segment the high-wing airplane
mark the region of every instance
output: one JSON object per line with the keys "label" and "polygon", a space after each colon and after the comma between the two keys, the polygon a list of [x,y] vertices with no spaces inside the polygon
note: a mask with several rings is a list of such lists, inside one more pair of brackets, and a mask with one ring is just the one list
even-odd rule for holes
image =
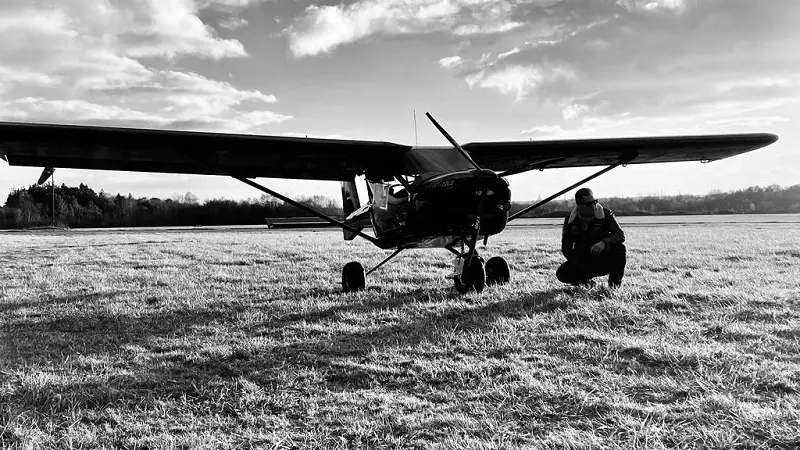
{"label": "high-wing airplane", "polygon": [[[393,253],[367,272],[358,261],[344,265],[341,282],[345,292],[365,289],[366,276],[406,249],[443,247],[455,255],[453,279],[458,292],[482,291],[485,285],[500,284],[510,281],[510,267],[500,255],[485,260],[477,252],[477,244],[504,230],[507,223],[619,165],[687,161],[713,161],[761,148],[778,140],[773,133],[566,140],[457,143],[428,113],[428,118],[453,146],[449,147],[408,146],[388,142],[320,139],[86,126],[0,122],[0,156],[11,165],[44,167],[39,183],[46,181],[55,168],[64,168],[221,175],[229,176],[296,206],[342,228],[346,240],[362,237],[382,249],[394,249]],[[605,166],[602,170],[513,215],[509,215],[511,193],[505,177],[527,171],[580,166]],[[334,218],[306,206],[253,181],[257,177],[329,180],[341,181],[344,218]],[[359,174],[366,178],[368,201],[362,206],[354,180]],[[375,235],[363,233],[364,223],[371,224]]]}

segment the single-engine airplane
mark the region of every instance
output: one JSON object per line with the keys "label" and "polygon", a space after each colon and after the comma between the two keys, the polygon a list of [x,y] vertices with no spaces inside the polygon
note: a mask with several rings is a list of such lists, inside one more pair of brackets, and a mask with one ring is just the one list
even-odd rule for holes
{"label": "single-engine airplane", "polygon": [[[393,253],[367,272],[359,262],[346,263],[341,274],[344,292],[365,289],[366,276],[408,248],[445,248],[456,256],[452,277],[458,292],[482,291],[487,284],[503,284],[510,280],[509,264],[499,255],[485,261],[477,252],[477,244],[504,230],[507,223],[619,165],[687,161],[711,162],[760,148],[775,142],[778,136],[766,133],[746,134],[532,141],[478,142],[461,145],[427,112],[427,117],[452,145],[448,147],[407,146],[388,142],[304,138],[86,126],[0,122],[0,156],[11,165],[45,167],[38,183],[44,183],[56,168],[227,175],[304,210],[343,229],[344,239],[364,238],[382,249],[394,249]],[[602,170],[513,215],[509,214],[511,195],[506,176],[528,171],[580,166],[605,166]],[[344,218],[334,218],[306,206],[253,181],[257,177],[329,180],[341,181]],[[361,174],[366,178],[368,201],[361,205],[354,179]],[[363,233],[364,224],[371,224],[374,235]]]}

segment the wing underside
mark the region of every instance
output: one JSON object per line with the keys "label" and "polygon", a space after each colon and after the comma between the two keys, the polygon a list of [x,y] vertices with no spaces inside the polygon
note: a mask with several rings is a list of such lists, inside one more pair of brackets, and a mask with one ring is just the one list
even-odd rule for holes
{"label": "wing underside", "polygon": [[463,146],[477,163],[483,167],[507,174],[518,173],[538,169],[609,165],[623,160],[630,164],[638,164],[689,161],[714,161],[758,149],[777,141],[777,136],[765,133],[752,134],[618,138],[571,140],[500,142],[472,143]]}
{"label": "wing underside", "polygon": [[[412,147],[387,142],[299,138],[287,137],[83,126],[0,122],[0,155],[11,165],[44,167],[196,174],[229,174],[247,178],[261,177],[349,181],[357,175],[366,173],[376,180],[407,173],[402,156]],[[775,134],[746,134],[537,141],[480,142],[463,145],[477,164],[505,175],[540,169],[609,165],[622,161],[633,164],[691,161],[714,161],[761,148],[777,140]]]}
{"label": "wing underside", "polygon": [[402,156],[409,147],[386,142],[321,139],[121,128],[41,124],[0,123],[0,155],[12,165],[46,167],[193,174],[218,174],[222,172],[244,177],[264,177],[347,181],[360,173],[387,171],[392,174],[402,168]]}

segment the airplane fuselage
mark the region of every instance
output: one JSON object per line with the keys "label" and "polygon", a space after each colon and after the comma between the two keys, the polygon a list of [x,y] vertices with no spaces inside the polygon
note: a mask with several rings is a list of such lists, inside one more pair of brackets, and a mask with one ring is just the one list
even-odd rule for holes
{"label": "airplane fuselage", "polygon": [[406,248],[443,247],[462,237],[473,235],[477,231],[481,237],[497,234],[505,228],[510,206],[510,191],[508,182],[490,170],[471,169],[447,173],[435,173],[419,175],[407,188],[394,190],[385,184],[370,182],[372,197],[371,218],[380,247],[386,248],[401,247]]}

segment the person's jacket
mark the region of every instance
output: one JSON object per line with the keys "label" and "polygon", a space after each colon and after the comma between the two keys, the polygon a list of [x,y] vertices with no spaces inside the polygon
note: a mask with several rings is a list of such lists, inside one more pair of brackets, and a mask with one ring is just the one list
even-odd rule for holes
{"label": "person's jacket", "polygon": [[625,242],[625,234],[617,222],[612,211],[598,203],[595,207],[595,217],[590,221],[584,221],[578,218],[577,208],[573,208],[569,216],[565,218],[562,233],[562,252],[569,261],[576,261],[589,254],[590,247],[601,241],[605,242],[607,248],[614,244]]}

